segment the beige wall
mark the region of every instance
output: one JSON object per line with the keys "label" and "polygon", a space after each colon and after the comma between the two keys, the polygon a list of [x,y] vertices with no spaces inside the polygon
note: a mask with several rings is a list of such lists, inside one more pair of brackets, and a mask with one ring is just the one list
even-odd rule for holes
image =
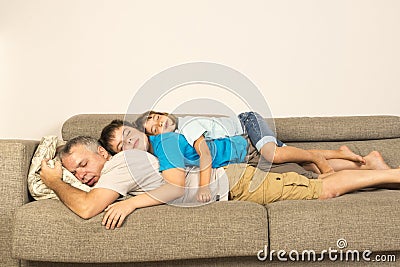
{"label": "beige wall", "polygon": [[236,1],[228,0],[186,1],[170,0],[166,1],[62,0],[0,0],[0,109],[1,115],[0,138],[39,139],[42,135],[58,134],[63,121],[73,115],[81,113],[125,113],[134,94],[146,80],[166,68],[183,63],[197,61],[215,62],[232,67],[249,77],[260,89],[266,98],[275,117],[389,114],[400,115],[400,0],[280,0]]}

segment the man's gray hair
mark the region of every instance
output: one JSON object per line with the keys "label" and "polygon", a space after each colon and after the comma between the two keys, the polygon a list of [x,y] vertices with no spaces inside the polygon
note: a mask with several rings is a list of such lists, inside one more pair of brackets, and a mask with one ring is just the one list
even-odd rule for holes
{"label": "man's gray hair", "polygon": [[61,160],[66,156],[70,155],[71,153],[71,149],[76,146],[80,145],[84,145],[88,150],[97,153],[98,151],[98,147],[101,146],[99,142],[95,138],[88,136],[78,136],[69,140],[59,151],[59,157]]}

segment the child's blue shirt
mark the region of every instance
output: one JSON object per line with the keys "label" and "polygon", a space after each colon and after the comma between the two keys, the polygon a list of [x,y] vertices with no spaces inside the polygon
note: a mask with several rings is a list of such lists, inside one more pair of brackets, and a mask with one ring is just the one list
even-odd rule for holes
{"label": "child's blue shirt", "polygon": [[[190,166],[199,166],[199,156],[194,147],[189,144],[183,135],[175,132],[170,132],[149,137],[153,150],[153,154],[159,159],[160,165],[160,172],[172,168],[184,168]],[[232,163],[244,163],[247,152],[247,142],[245,138],[241,136],[233,136],[229,137],[206,141],[212,157],[212,168],[222,167]]]}

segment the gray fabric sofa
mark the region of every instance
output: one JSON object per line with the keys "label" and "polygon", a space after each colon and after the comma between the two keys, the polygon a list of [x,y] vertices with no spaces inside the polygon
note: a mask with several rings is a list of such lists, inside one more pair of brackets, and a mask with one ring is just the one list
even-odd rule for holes
{"label": "gray fabric sofa", "polygon": [[[373,252],[368,263],[383,266],[375,257],[386,261],[385,266],[396,266],[395,258],[400,262],[400,191],[380,189],[365,190],[324,201],[285,201],[273,203],[265,206],[248,202],[221,202],[194,208],[181,208],[164,205],[137,210],[129,216],[122,228],[114,230],[106,230],[101,225],[102,214],[88,220],[81,219],[57,200],[32,201],[27,190],[27,174],[31,158],[39,141],[15,140],[0,140],[0,188],[1,192],[0,241],[0,266],[266,266],[272,266],[286,264],[320,266],[321,262],[304,260],[293,262],[287,254],[282,256],[289,261],[282,261],[276,256],[271,260],[261,261],[256,257],[260,250],[289,252],[295,250],[300,252],[313,250],[326,266],[365,265],[360,253],[369,250]],[[318,148],[335,149],[344,143],[357,153],[364,155],[373,150],[380,151],[390,167],[399,167],[400,129],[400,116],[361,116],[351,117],[279,118],[275,120],[279,139],[289,144],[304,148]],[[98,137],[102,127],[115,118],[124,118],[121,114],[91,114],[74,116],[64,123],[62,133],[64,141],[81,134]],[[334,262],[326,253],[329,248],[344,252],[359,250],[360,262],[353,261],[351,257],[346,263],[343,255]],[[347,241],[346,248],[338,247],[337,240]]]}

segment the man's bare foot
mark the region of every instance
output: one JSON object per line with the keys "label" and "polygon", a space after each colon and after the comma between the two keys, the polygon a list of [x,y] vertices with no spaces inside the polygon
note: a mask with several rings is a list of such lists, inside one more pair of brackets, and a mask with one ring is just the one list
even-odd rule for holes
{"label": "man's bare foot", "polygon": [[368,155],[364,157],[366,161],[366,164],[361,167],[365,167],[363,168],[371,170],[376,170],[391,169],[390,166],[387,165],[382,156],[378,151],[373,151],[368,154]]}
{"label": "man's bare foot", "polygon": [[342,159],[346,159],[352,161],[362,164],[366,164],[366,159],[365,159],[361,156],[356,154],[352,151],[345,145],[343,145],[339,148],[339,152],[341,155]]}

